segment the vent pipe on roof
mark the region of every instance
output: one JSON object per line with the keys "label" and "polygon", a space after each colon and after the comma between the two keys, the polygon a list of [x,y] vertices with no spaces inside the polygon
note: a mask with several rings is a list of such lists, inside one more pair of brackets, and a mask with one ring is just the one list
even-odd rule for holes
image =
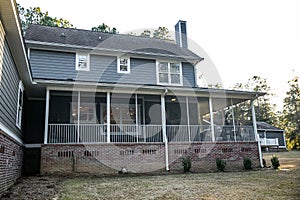
{"label": "vent pipe on roof", "polygon": [[179,20],[177,24],[175,26],[175,34],[176,44],[183,48],[188,48],[187,37],[186,21]]}

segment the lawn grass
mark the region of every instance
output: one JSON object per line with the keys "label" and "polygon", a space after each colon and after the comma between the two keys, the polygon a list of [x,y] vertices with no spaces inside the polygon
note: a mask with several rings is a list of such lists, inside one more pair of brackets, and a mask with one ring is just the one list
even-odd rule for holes
{"label": "lawn grass", "polygon": [[[203,173],[151,176],[136,176],[108,177],[83,177],[64,180],[60,191],[59,198],[64,200],[79,199],[300,199],[300,194],[299,190],[300,186],[300,152],[275,153],[284,167],[285,162],[292,163],[295,167],[288,170],[276,170],[268,169],[256,171],[239,172],[231,173],[227,172],[223,173]],[[268,163],[269,158],[271,158],[272,154],[265,154],[264,157]]]}

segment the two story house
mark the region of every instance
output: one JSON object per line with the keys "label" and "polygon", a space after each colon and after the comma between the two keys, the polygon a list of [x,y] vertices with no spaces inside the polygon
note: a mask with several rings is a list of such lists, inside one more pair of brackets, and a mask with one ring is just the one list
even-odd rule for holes
{"label": "two story house", "polygon": [[202,57],[189,50],[186,32],[186,22],[180,20],[175,26],[176,42],[129,35],[103,33],[84,30],[30,25],[26,33],[25,39],[32,75],[32,84],[28,96],[27,109],[31,111],[26,116],[26,135],[27,157],[25,167],[36,163],[42,173],[71,173],[75,172],[92,173],[113,173],[124,168],[131,172],[141,173],[165,170],[181,170],[181,158],[187,156],[192,157],[192,171],[215,171],[215,158],[228,160],[228,169],[242,169],[243,158],[250,157],[256,166],[262,165],[253,105],[249,108],[243,107],[244,117],[237,119],[234,115],[237,105],[246,101],[254,101],[260,94],[252,92],[216,89],[198,87],[196,65],[201,66]]}

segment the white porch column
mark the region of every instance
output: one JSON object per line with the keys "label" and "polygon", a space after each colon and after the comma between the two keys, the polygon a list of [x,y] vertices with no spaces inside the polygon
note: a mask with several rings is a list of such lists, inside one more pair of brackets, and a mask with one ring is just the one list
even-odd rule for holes
{"label": "white porch column", "polygon": [[146,133],[145,118],[145,100],[143,96],[143,102],[142,100],[143,106],[142,104],[143,112],[143,124],[142,128],[143,134],[144,142],[146,142]]}
{"label": "white porch column", "polygon": [[45,121],[44,136],[44,144],[47,144],[48,142],[48,128],[49,112],[49,107],[50,95],[50,91],[47,87],[46,92],[46,101],[45,116]]}
{"label": "white porch column", "polygon": [[252,118],[254,131],[255,137],[255,141],[257,141],[258,145],[259,156],[260,162],[261,167],[263,167],[262,155],[260,142],[258,133],[257,129],[257,125],[255,111],[254,104],[254,100],[251,101],[251,102]]}
{"label": "white porch column", "polygon": [[110,100],[110,92],[107,92],[107,143],[110,143],[110,108],[111,106],[110,103],[111,105]]}
{"label": "white porch column", "polygon": [[190,125],[189,110],[189,103],[188,96],[186,96],[186,103],[187,117],[188,132],[189,143],[190,141],[191,143],[191,136]]}
{"label": "white porch column", "polygon": [[231,108],[232,118],[233,124],[234,138],[235,143],[237,141],[236,138],[236,130],[235,121],[235,117],[233,107],[233,102],[231,98]]}
{"label": "white porch column", "polygon": [[169,171],[169,166],[168,149],[168,141],[166,131],[166,121],[165,104],[165,96],[163,95],[161,95],[161,109],[162,123],[162,127],[163,139],[165,146],[165,160],[166,170]]}
{"label": "white porch column", "polygon": [[138,144],[138,137],[139,133],[138,126],[139,119],[138,118],[138,103],[137,94],[135,94],[135,109],[136,113],[135,111],[136,123],[136,141]]}
{"label": "white porch column", "polygon": [[215,142],[214,126],[213,111],[213,106],[212,99],[213,98],[209,97],[209,103],[210,117],[211,128],[211,132],[212,142]]}
{"label": "white porch column", "polygon": [[79,90],[78,92],[77,107],[77,143],[81,142],[80,141],[80,96],[81,94]]}

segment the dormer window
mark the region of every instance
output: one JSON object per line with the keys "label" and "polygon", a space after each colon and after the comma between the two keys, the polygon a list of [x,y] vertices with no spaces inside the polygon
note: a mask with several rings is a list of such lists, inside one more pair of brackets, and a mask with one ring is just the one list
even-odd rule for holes
{"label": "dormer window", "polygon": [[157,62],[157,80],[158,84],[177,85],[182,85],[182,67],[180,62],[168,62],[160,61],[162,62]]}
{"label": "dormer window", "polygon": [[89,58],[89,54],[80,53],[76,53],[76,70],[79,71],[89,71],[90,69]]}
{"label": "dormer window", "polygon": [[118,67],[117,69],[118,73],[130,73],[130,58],[126,57],[118,57]]}

